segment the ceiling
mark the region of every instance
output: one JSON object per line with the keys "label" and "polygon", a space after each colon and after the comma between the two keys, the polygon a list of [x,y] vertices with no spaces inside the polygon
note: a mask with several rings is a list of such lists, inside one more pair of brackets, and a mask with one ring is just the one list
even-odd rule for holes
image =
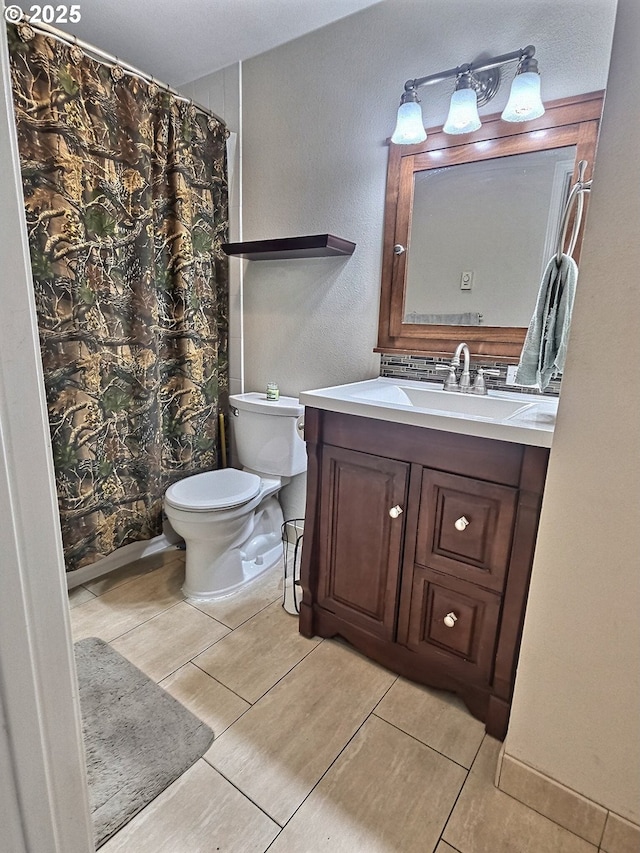
{"label": "ceiling", "polygon": [[56,26],[114,55],[163,82],[175,86],[191,81],[241,60],[247,59],[376,3],[381,0],[133,0],[82,0],[80,7],[82,17],[80,23]]}

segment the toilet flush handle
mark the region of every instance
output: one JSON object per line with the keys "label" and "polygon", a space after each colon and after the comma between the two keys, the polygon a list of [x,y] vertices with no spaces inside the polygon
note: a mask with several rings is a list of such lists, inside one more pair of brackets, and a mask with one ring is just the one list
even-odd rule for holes
{"label": "toilet flush handle", "polygon": [[296,425],[297,430],[301,437],[304,437],[304,425],[305,427],[303,415],[297,418]]}
{"label": "toilet flush handle", "polygon": [[232,406],[230,406],[230,410],[231,414],[235,417],[239,417],[239,411],[236,407]]}

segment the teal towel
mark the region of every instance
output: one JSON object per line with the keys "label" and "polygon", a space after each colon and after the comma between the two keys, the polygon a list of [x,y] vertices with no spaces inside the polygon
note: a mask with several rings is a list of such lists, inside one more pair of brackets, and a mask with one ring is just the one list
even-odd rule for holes
{"label": "teal towel", "polygon": [[555,256],[550,260],[543,275],[534,314],[529,325],[515,379],[516,383],[525,386],[537,387],[543,392],[556,374],[563,373],[578,274],[577,265],[571,256],[563,254],[559,266]]}

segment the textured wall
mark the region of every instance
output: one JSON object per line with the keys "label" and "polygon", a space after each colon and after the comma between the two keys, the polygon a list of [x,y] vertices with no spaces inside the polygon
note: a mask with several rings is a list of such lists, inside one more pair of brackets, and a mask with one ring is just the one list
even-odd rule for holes
{"label": "textured wall", "polygon": [[[434,72],[473,60],[482,52],[497,54],[534,42],[543,75],[543,96],[548,99],[604,88],[615,4],[610,0],[554,1],[538,0],[519,5],[507,0],[470,3],[466,0],[441,0],[427,4],[420,0],[389,0],[243,63],[244,238],[249,240],[329,231],[358,243],[351,259],[250,263],[245,276],[246,379],[249,386],[260,388],[273,377],[287,393],[376,375],[379,359],[371,352],[376,342],[387,149],[385,143],[393,128],[395,113],[405,79]],[[445,118],[450,85],[439,84],[424,89],[423,105],[433,124]],[[483,113],[502,109],[509,91],[506,84]]]}
{"label": "textured wall", "polygon": [[[229,192],[229,239],[233,241],[240,240],[242,232],[241,191],[242,179],[242,162],[239,138],[241,127],[241,64],[236,64],[182,86],[181,90],[185,95],[223,119],[231,135],[228,144]],[[231,394],[241,393],[244,389],[243,334],[242,309],[243,265],[231,259],[229,269],[230,311],[229,316],[229,385]]]}
{"label": "textured wall", "polygon": [[640,514],[640,391],[635,366],[626,366],[636,352],[640,322],[640,291],[638,287],[640,207],[640,162],[637,153],[640,125],[638,109],[629,109],[628,92],[640,88],[640,68],[628,62],[640,31],[640,6],[636,0],[620,0],[612,63],[606,99],[570,343],[547,482],[510,728],[505,751],[634,822],[640,822],[640,689],[640,585],[637,525]]}
{"label": "textured wall", "polygon": [[[549,100],[605,87],[616,0],[531,0],[525,4],[504,0],[432,0],[389,0],[243,63],[242,101],[243,223],[245,240],[329,232],[357,242],[356,252],[348,259],[248,262],[244,280],[245,381],[248,390],[259,389],[275,379],[285,394],[296,395],[303,390],[377,376],[380,358],[372,351],[376,344],[388,138],[393,130],[395,114],[405,80],[472,61],[481,54],[497,55],[534,42],[543,75],[542,95]],[[425,122],[436,124],[445,120],[451,87],[439,83],[424,90]],[[302,476],[284,493],[285,513],[303,515],[305,482]],[[482,112],[487,113],[504,108],[510,81]]]}

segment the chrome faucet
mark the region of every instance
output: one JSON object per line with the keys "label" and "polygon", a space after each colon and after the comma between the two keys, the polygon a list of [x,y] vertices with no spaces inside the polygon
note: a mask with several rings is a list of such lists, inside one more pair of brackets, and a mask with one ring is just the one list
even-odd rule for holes
{"label": "chrome faucet", "polygon": [[[488,392],[484,376],[500,376],[500,371],[495,369],[479,368],[473,385],[470,380],[470,355],[468,345],[462,341],[457,347],[449,365],[439,364],[435,366],[435,370],[447,370],[448,374],[443,385],[443,391],[457,391],[463,393],[471,393],[479,395],[487,395]],[[455,370],[460,366],[460,354],[464,355],[463,369],[458,382]]]}
{"label": "chrome faucet", "polygon": [[[470,355],[468,345],[463,342],[458,345],[452,358],[449,365],[436,365],[436,370],[447,370],[448,374],[443,386],[444,391],[458,391],[463,393],[467,393],[471,390],[470,371]],[[462,353],[464,356],[464,363],[462,373],[458,382],[455,371],[460,364],[460,357]]]}
{"label": "chrome faucet", "polygon": [[468,345],[465,343],[459,343],[456,349],[453,357],[451,363],[454,368],[458,367],[460,363],[460,358],[461,352],[464,356],[464,363],[462,372],[458,384],[460,392],[465,393],[469,391],[471,387],[470,374],[470,355]]}

